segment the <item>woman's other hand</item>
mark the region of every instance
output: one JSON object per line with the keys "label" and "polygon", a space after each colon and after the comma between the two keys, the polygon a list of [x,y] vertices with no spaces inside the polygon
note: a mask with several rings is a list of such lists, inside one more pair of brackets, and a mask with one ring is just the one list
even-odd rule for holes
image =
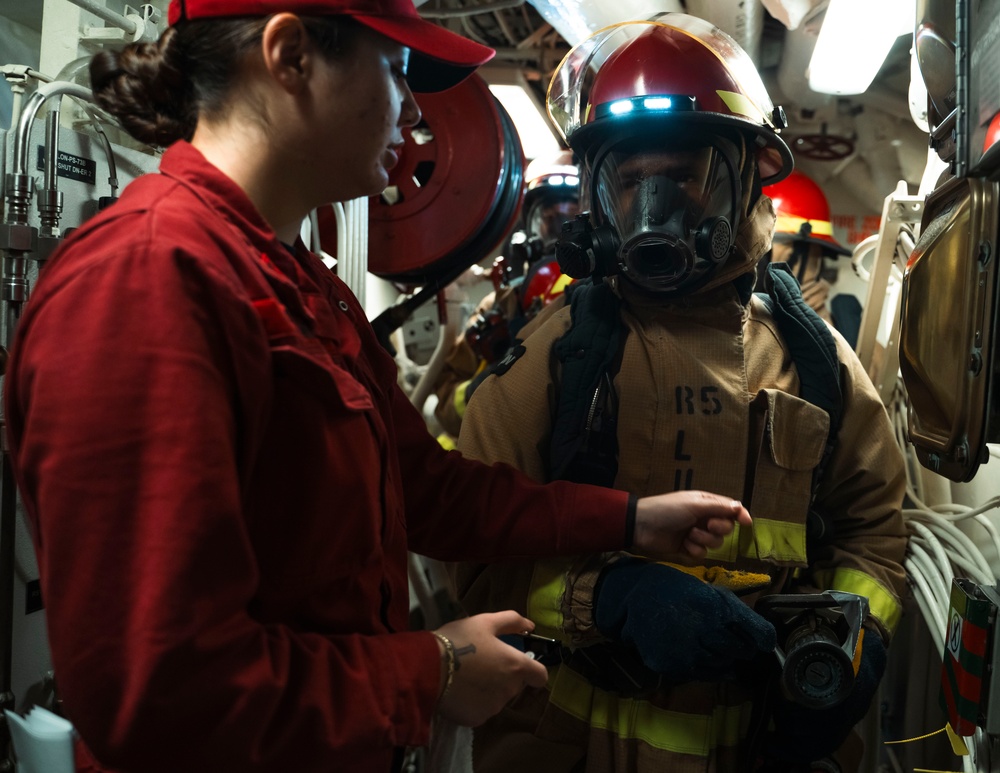
{"label": "woman's other hand", "polygon": [[[521,633],[534,630],[534,623],[513,611],[486,613],[450,622],[435,632],[450,640],[454,648],[455,665],[451,685],[445,689],[439,705],[439,713],[448,720],[464,726],[478,726],[497,713],[526,686],[543,687],[547,680],[547,668],[520,651],[496,638],[500,635]],[[442,677],[446,681],[448,665],[444,658]]]}

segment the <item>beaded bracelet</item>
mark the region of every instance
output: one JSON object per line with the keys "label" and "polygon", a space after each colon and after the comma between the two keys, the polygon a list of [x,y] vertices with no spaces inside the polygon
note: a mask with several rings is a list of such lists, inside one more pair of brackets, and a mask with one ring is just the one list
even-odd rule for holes
{"label": "beaded bracelet", "polygon": [[430,632],[440,641],[444,648],[447,664],[447,675],[445,685],[439,696],[439,700],[444,697],[448,690],[452,685],[456,668],[456,658],[454,644],[449,638],[435,631]]}

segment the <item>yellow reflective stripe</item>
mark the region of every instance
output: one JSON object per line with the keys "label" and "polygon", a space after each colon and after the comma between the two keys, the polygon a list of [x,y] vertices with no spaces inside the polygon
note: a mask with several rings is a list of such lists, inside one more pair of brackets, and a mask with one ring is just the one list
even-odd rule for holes
{"label": "yellow reflective stripe", "polygon": [[897,627],[903,610],[895,595],[876,579],[859,570],[848,567],[815,572],[816,583],[823,589],[836,590],[857,594],[868,598],[871,615],[880,621],[890,635]]}
{"label": "yellow reflective stripe", "polygon": [[752,706],[749,702],[734,706],[715,706],[711,715],[680,712],[657,707],[646,701],[615,696],[595,688],[580,675],[568,668],[560,666],[552,677],[550,701],[556,707],[593,727],[608,731],[620,738],[640,740],[655,748],[677,753],[706,756],[719,746],[737,746],[745,732],[745,725],[749,718]]}
{"label": "yellow reflective stripe", "polygon": [[459,418],[463,418],[467,406],[466,393],[468,387],[471,381],[471,379],[459,384],[454,391],[453,403],[457,414]]}
{"label": "yellow reflective stripe", "polygon": [[566,563],[558,561],[535,561],[527,602],[527,615],[536,625],[537,634],[563,638],[564,617],[562,610],[562,602],[566,592]]}
{"label": "yellow reflective stripe", "polygon": [[442,433],[435,438],[439,444],[446,450],[453,450],[457,447],[454,439],[446,433]]}
{"label": "yellow reflective stripe", "polygon": [[778,214],[775,229],[776,233],[798,233],[805,222],[810,224],[812,234],[827,236],[832,236],[833,232],[832,223],[828,221],[816,220],[808,220],[803,218],[787,215]]}
{"label": "yellow reflective stripe", "polygon": [[716,93],[728,108],[734,113],[745,116],[756,122],[763,122],[765,118],[759,109],[749,98],[742,94],[734,92],[721,90],[717,90]]}
{"label": "yellow reflective stripe", "polygon": [[573,280],[574,278],[562,273],[553,285],[549,292],[549,296],[555,296],[565,291],[565,289]]}
{"label": "yellow reflective stripe", "polygon": [[724,538],[722,546],[708,550],[708,557],[714,560],[727,561],[734,561],[741,555],[752,558],[767,559],[804,565],[807,563],[805,524],[795,523],[755,517],[752,528],[744,528],[737,524],[733,532]]}

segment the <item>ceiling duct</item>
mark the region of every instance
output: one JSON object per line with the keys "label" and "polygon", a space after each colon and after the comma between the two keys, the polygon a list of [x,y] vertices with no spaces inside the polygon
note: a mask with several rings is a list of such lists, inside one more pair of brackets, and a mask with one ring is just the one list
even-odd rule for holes
{"label": "ceiling duct", "polygon": [[[530,0],[531,4],[538,12],[563,38],[571,46],[575,46],[603,27],[620,22],[644,20],[664,12],[683,12],[684,8],[680,0]],[[736,0],[728,4],[736,5]]]}
{"label": "ceiling duct", "polygon": [[676,0],[529,0],[537,11],[571,46],[575,46],[603,27],[625,21],[644,20],[665,12],[685,12],[713,23],[736,40],[756,64],[758,65],[765,10],[758,0],[686,0],[686,4]]}
{"label": "ceiling duct", "polygon": [[809,87],[806,75],[817,39],[817,30],[807,23],[786,31],[781,59],[776,74],[777,83],[785,102],[795,105],[801,109],[814,111],[832,105],[834,100],[831,95],[814,92]]}
{"label": "ceiling duct", "polygon": [[785,26],[788,30],[795,30],[813,15],[816,7],[822,0],[760,0],[771,15]]}
{"label": "ceiling duct", "polygon": [[687,12],[710,22],[730,35],[743,49],[758,67],[760,64],[760,50],[765,11],[759,0],[686,0]]}

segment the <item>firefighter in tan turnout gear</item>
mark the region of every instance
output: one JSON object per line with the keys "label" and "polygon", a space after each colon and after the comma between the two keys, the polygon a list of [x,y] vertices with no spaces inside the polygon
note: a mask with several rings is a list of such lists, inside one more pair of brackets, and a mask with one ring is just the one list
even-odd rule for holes
{"label": "firefighter in tan turnout gear", "polygon": [[563,221],[572,219],[579,211],[579,172],[571,150],[560,150],[557,154],[542,156],[533,160],[525,171],[525,196],[522,208],[523,228],[515,232],[508,244],[508,254],[498,260],[493,269],[494,292],[483,298],[465,329],[453,343],[434,390],[438,399],[435,415],[445,433],[438,441],[450,448],[458,437],[466,406],[475,389],[513,342],[525,338],[525,331],[533,328],[532,322],[542,309],[560,296],[571,278],[562,274],[554,256],[554,248]]}
{"label": "firefighter in tan turnout gear", "polygon": [[[792,275],[772,265],[769,295],[754,295],[755,265],[769,248],[776,215],[761,186],[776,183],[792,170],[791,154],[777,133],[784,115],[773,107],[749,58],[726,34],[695,17],[668,13],[653,21],[607,27],[571,51],[549,86],[549,110],[583,166],[582,185],[591,210],[563,228],[557,253],[564,272],[579,278],[566,304],[510,353],[469,402],[458,448],[469,457],[515,465],[537,479],[580,479],[646,494],[694,487],[743,500],[754,518],[753,529],[739,529],[705,560],[656,563],[624,553],[454,568],[460,597],[469,612],[515,607],[536,622],[536,633],[556,639],[547,687],[528,691],[475,733],[474,756],[477,773],[497,771],[699,771],[806,771],[835,753],[867,710],[884,670],[887,645],[900,616],[904,584],[903,465],[885,411],[852,349],[805,306]],[[787,629],[811,620],[812,636],[837,631],[806,675],[781,670],[778,653],[790,664],[802,641]],[[777,604],[778,600],[801,600],[806,612]]]}

